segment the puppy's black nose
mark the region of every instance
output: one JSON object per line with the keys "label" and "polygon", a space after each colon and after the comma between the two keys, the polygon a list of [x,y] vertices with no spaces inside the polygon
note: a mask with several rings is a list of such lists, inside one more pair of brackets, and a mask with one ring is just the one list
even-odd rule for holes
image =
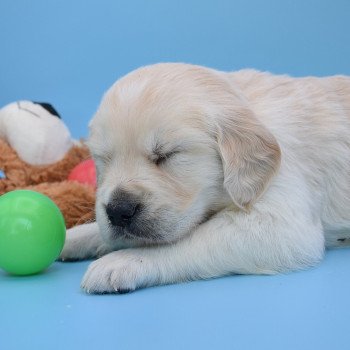
{"label": "puppy's black nose", "polygon": [[140,204],[134,201],[122,200],[117,201],[112,201],[107,205],[106,210],[107,215],[109,220],[113,226],[117,226],[124,227],[129,226],[132,220],[139,208]]}

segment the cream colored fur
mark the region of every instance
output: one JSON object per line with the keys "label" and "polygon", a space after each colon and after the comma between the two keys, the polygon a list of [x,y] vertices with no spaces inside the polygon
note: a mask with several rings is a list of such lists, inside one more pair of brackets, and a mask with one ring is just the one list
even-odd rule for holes
{"label": "cream colored fur", "polygon": [[[124,292],[147,286],[234,274],[271,274],[306,268],[316,264],[323,258],[325,246],[342,246],[350,243],[350,78],[341,76],[322,78],[294,78],[249,70],[227,73],[185,64],[160,64],[136,70],[114,84],[104,97],[100,107],[92,121],[89,144],[97,165],[99,186],[96,207],[97,223],[87,224],[69,231],[62,259],[81,259],[105,255],[91,264],[82,282],[82,287],[89,293]],[[138,195],[147,204],[146,211],[153,235],[142,238],[127,233],[115,239],[104,208],[117,187]],[[169,156],[163,164],[156,165],[154,150],[156,147]]]}

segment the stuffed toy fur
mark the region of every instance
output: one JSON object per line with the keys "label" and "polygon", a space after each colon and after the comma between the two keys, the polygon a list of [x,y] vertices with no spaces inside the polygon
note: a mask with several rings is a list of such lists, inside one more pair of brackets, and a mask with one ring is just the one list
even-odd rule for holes
{"label": "stuffed toy fur", "polygon": [[36,103],[28,101],[19,101],[6,106],[0,110],[0,169],[4,174],[4,178],[0,178],[0,195],[16,189],[28,189],[42,193],[48,196],[58,205],[65,219],[67,228],[90,221],[94,220],[95,191],[94,187],[76,182],[67,180],[68,176],[72,169],[84,160],[90,157],[89,149],[81,142],[77,142],[71,139],[69,131],[51,105],[44,103]]}

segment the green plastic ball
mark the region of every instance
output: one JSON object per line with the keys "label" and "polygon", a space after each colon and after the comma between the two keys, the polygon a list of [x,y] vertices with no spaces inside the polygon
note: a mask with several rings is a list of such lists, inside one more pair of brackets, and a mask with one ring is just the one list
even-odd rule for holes
{"label": "green plastic ball", "polygon": [[66,231],[64,219],[59,209],[51,199],[40,193],[27,190],[16,190],[5,194],[0,197],[0,267],[11,274],[18,275],[28,275],[35,274],[42,271],[51,265],[57,258],[62,250],[64,244]]}

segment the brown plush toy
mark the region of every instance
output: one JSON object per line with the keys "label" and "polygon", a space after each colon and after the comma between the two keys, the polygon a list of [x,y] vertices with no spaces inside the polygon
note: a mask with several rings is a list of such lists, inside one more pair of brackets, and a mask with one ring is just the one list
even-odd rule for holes
{"label": "brown plush toy", "polygon": [[[18,127],[24,123],[17,123],[11,130],[8,123],[9,119],[4,123],[5,118],[16,118],[24,111],[27,119],[28,111],[33,111],[33,105],[26,105],[25,110],[22,102],[22,108],[10,109],[16,117],[8,115],[9,106],[15,107],[13,103],[0,110],[0,170],[4,173],[4,178],[0,178],[0,195],[16,189],[28,189],[43,193],[52,199],[61,210],[68,228],[94,220],[95,188],[90,185],[67,180],[68,176],[74,167],[91,156],[88,149],[82,142],[71,142],[70,138],[63,139],[64,147],[60,144],[62,138],[57,137],[56,141],[52,139],[51,135],[46,135],[45,142],[56,142],[57,148],[45,155],[43,153],[47,148],[42,149],[36,144],[44,138],[31,140],[35,145],[35,152],[24,152],[29,146],[21,149],[15,141],[24,136],[28,138],[28,133],[21,136],[21,127]],[[33,112],[38,115],[47,122],[46,118],[58,118],[52,115],[52,111],[43,117],[45,109],[40,103]],[[40,135],[49,130],[46,124],[42,127],[42,121],[40,125],[42,129]],[[56,134],[60,131],[57,125],[63,127],[60,123],[51,128]],[[40,157],[45,158],[44,162],[49,164],[40,164],[44,161]],[[49,123],[58,123],[53,119]],[[23,160],[22,154],[29,160]],[[16,151],[12,144],[16,145]],[[22,152],[21,157],[17,154]],[[20,122],[24,119],[20,118]]]}

